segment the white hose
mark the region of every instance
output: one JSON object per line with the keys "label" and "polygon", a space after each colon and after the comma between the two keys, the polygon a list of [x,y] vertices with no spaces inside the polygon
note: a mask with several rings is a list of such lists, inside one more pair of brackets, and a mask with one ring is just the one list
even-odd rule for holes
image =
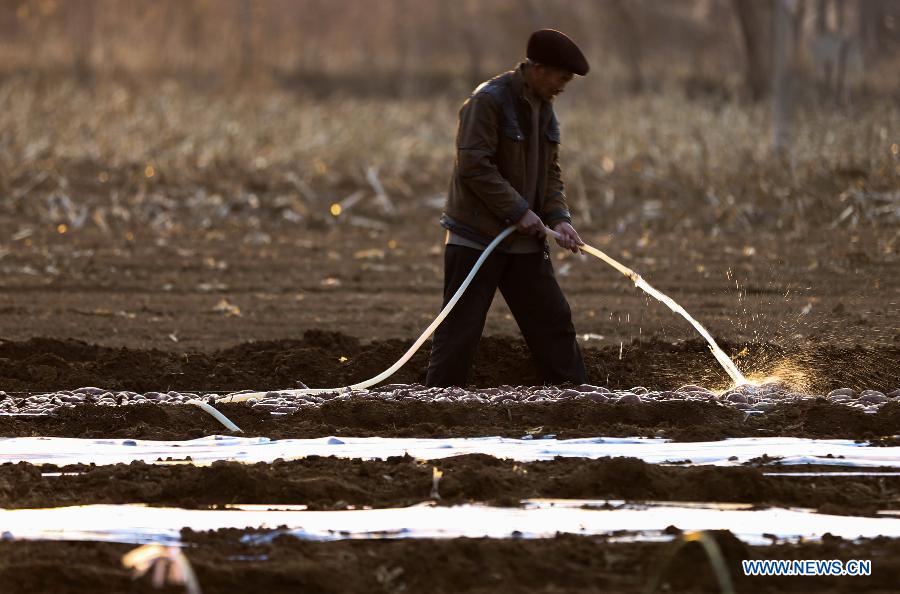
{"label": "white hose", "polygon": [[[436,318],[425,330],[405,354],[390,367],[373,378],[349,386],[334,388],[314,388],[283,390],[277,390],[278,395],[293,396],[313,395],[338,392],[346,390],[361,390],[382,382],[400,369],[413,356],[447,316],[459,300],[486,259],[499,243],[517,228],[513,225],[503,229],[484,250],[458,289]],[[715,356],[737,384],[746,383],[746,380],[730,359],[721,350],[709,334],[679,306],[658,291],[649,286],[638,274],[601,251],[587,244],[581,244],[578,249],[605,262],[630,279],[639,287],[664,303],[690,321],[708,341]],[[197,406],[211,414],[225,426],[233,431],[241,431],[236,425],[207,403],[195,399],[188,402]],[[242,402],[252,399],[264,398],[271,391],[263,391],[230,395],[220,399],[216,402]],[[561,235],[545,226],[544,233],[560,240]]]}
{"label": "white hose", "polygon": [[[300,396],[339,392],[346,390],[361,390],[380,383],[398,371],[413,356],[447,316],[459,300],[474,278],[483,263],[498,244],[516,229],[515,224],[508,227],[495,237],[482,253],[456,292],[432,323],[425,330],[405,354],[386,370],[374,377],[359,383],[344,387],[330,388],[315,388],[284,390],[276,391],[281,395]],[[226,396],[217,402],[241,402],[251,399],[257,399],[265,397],[269,392],[265,391]]]}
{"label": "white hose", "polygon": [[187,400],[187,404],[195,405],[211,415],[224,426],[231,431],[236,432],[243,432],[236,424],[229,420],[226,416],[206,402],[195,399]]}

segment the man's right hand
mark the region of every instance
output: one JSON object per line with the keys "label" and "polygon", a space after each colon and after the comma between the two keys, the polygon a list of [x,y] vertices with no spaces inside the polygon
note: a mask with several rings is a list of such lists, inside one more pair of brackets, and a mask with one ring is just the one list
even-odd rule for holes
{"label": "man's right hand", "polygon": [[518,231],[530,235],[541,237],[546,236],[545,227],[542,221],[535,212],[530,209],[525,212],[525,214],[515,223]]}

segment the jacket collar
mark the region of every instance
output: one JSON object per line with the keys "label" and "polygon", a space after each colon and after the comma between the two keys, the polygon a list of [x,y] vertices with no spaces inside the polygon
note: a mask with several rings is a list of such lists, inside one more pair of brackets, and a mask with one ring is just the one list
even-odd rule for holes
{"label": "jacket collar", "polygon": [[[515,98],[519,99],[526,100],[525,93],[527,85],[526,85],[524,76],[525,62],[521,62],[512,73],[510,81],[511,89]],[[540,100],[542,104],[546,102]]]}
{"label": "jacket collar", "polygon": [[[509,84],[514,98],[517,102],[528,104],[525,95],[526,84],[524,76],[525,62],[520,62],[516,68],[510,72]],[[544,130],[551,116],[552,105],[540,98],[540,114],[539,125],[541,130]]]}
{"label": "jacket collar", "polygon": [[[521,62],[512,73],[511,83],[515,96],[525,99],[525,94],[528,87],[525,81],[524,71],[526,66],[526,62]],[[540,103],[542,107],[551,105],[546,101],[534,94],[534,96]]]}

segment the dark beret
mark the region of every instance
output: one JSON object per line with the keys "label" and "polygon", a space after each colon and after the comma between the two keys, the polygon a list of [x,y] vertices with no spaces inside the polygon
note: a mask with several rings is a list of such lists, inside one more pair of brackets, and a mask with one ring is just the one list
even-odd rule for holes
{"label": "dark beret", "polygon": [[528,41],[526,57],[534,62],[557,67],[581,76],[587,75],[589,69],[588,62],[580,49],[570,38],[560,31],[549,29],[542,29],[532,33]]}

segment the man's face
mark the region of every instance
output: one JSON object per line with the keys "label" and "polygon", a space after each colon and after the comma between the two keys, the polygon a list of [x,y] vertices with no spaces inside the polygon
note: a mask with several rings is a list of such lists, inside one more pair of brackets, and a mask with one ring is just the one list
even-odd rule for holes
{"label": "man's face", "polygon": [[566,70],[551,66],[540,64],[536,64],[533,69],[533,77],[531,86],[536,94],[545,101],[552,102],[555,97],[564,91],[565,87],[573,78],[574,74]]}

